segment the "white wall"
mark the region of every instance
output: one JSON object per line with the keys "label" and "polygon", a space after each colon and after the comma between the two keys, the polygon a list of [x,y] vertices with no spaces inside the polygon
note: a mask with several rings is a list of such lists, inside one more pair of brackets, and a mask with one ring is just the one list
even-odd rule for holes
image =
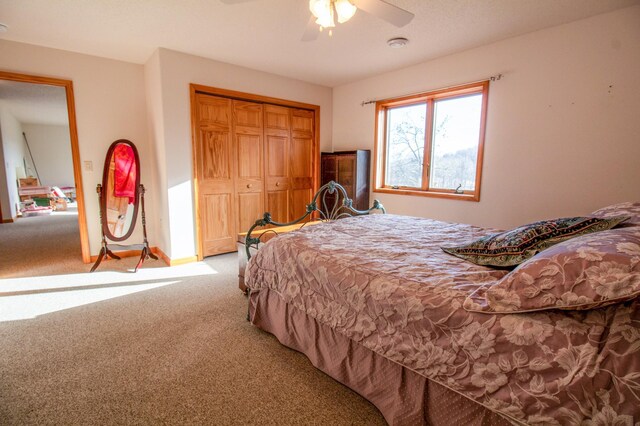
{"label": "white wall", "polygon": [[57,125],[29,124],[23,123],[22,128],[26,135],[37,170],[42,185],[53,186],[74,186],[74,180],[70,136],[68,125]]}
{"label": "white wall", "polygon": [[154,223],[155,246],[159,247],[166,253],[170,243],[169,238],[168,222],[165,218],[166,214],[159,213],[168,211],[168,203],[165,166],[166,162],[164,135],[164,125],[161,82],[160,77],[160,69],[159,52],[157,49],[144,66],[145,86],[149,141],[151,146],[149,161],[151,162],[151,179],[150,183],[153,188],[157,188],[152,199],[153,205],[152,211],[156,212]]}
{"label": "white wall", "polygon": [[[96,255],[100,248],[100,229],[98,199],[95,190],[97,184],[101,181],[104,158],[110,144],[117,139],[124,138],[133,141],[140,152],[142,182],[148,186],[146,180],[149,172],[149,151],[145,98],[144,70],[142,65],[134,64],[21,43],[0,40],[0,70],[28,74],[66,79],[73,81],[79,142],[80,160],[93,162],[93,171],[82,170],[88,229],[91,254]],[[142,241],[142,232],[139,225],[128,242],[137,243]],[[155,213],[148,208],[147,219],[152,229],[155,218]],[[148,197],[153,199],[153,194],[159,188],[148,188]],[[154,235],[150,234],[150,243],[154,246]]]}
{"label": "white wall", "polygon": [[196,255],[195,224],[192,179],[193,174],[189,84],[193,83],[312,104],[320,105],[320,138],[322,150],[331,150],[332,106],[332,89],[258,71],[164,49],[159,49],[146,65],[146,75],[153,80],[147,83],[148,96],[154,96],[154,102],[161,98],[162,107],[151,107],[149,128],[163,133],[154,135],[155,143],[164,145],[158,149],[158,178],[166,190],[167,199],[159,202],[160,211],[158,215],[161,247],[173,260]]}
{"label": "white wall", "polygon": [[2,126],[0,121],[0,224],[5,220],[12,220],[10,206],[11,204],[8,189],[8,184],[5,164],[4,157],[4,151],[2,147]]}
{"label": "white wall", "polygon": [[0,103],[0,130],[1,134],[0,141],[0,147],[3,153],[4,174],[0,176],[0,179],[5,179],[7,188],[3,188],[3,194],[1,202],[2,206],[2,217],[5,219],[15,219],[17,214],[17,204],[19,200],[16,169],[19,167],[24,171],[24,161],[27,161],[27,165],[31,166],[22,133],[23,129],[21,124],[13,115],[5,103]]}
{"label": "white wall", "polygon": [[502,72],[504,79],[491,83],[480,203],[474,202],[372,193],[373,197],[381,200],[389,212],[503,228],[507,228],[538,219],[569,215],[585,214],[599,207],[625,200],[640,200],[640,5],[513,38],[368,79],[334,88],[333,144],[335,150],[360,148],[373,149],[374,127],[374,105],[360,106],[362,100],[382,99],[476,81]]}

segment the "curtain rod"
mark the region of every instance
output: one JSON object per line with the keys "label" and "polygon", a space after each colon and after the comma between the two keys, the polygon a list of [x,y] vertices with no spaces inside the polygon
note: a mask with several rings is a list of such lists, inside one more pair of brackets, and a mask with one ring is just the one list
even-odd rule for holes
{"label": "curtain rod", "polygon": [[[504,77],[502,73],[496,75],[488,77],[488,78],[475,81],[466,83],[463,84],[468,84],[479,83],[485,81],[491,81],[491,82],[500,80]],[[364,106],[370,104],[374,104],[380,100],[369,100],[367,101],[362,101],[360,106]],[[400,96],[408,96],[417,95],[425,92],[417,92],[417,93],[402,95]],[[440,90],[447,89],[455,87],[460,85],[454,85],[446,87],[439,89],[437,90]],[[394,98],[390,98],[388,99],[392,99]]]}

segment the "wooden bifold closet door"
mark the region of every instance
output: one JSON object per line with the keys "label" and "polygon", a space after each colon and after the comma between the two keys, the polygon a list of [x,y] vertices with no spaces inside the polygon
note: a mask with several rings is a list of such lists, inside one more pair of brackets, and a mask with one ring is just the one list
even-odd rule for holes
{"label": "wooden bifold closet door", "polygon": [[276,221],[287,222],[302,215],[315,189],[316,181],[314,175],[317,152],[314,135],[315,123],[314,111],[234,99],[196,92],[194,100],[194,154],[196,185],[198,197],[199,250],[202,257],[236,250],[237,233],[245,231],[268,210]]}

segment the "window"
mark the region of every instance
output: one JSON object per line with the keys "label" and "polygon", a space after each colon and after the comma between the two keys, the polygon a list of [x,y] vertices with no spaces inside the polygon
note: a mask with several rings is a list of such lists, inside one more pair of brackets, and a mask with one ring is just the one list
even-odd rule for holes
{"label": "window", "polygon": [[462,199],[479,201],[485,123],[489,81],[477,83],[410,96],[376,102],[376,165],[374,169],[375,191]]}

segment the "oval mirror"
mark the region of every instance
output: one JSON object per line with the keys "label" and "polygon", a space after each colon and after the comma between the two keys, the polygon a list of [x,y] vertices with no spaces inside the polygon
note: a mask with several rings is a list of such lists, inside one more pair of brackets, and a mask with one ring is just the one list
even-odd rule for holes
{"label": "oval mirror", "polygon": [[140,178],[140,168],[138,152],[134,144],[128,140],[122,139],[112,143],[108,150],[103,171],[102,189],[100,200],[101,217],[104,236],[113,241],[122,241],[128,238],[134,230],[138,211]]}

